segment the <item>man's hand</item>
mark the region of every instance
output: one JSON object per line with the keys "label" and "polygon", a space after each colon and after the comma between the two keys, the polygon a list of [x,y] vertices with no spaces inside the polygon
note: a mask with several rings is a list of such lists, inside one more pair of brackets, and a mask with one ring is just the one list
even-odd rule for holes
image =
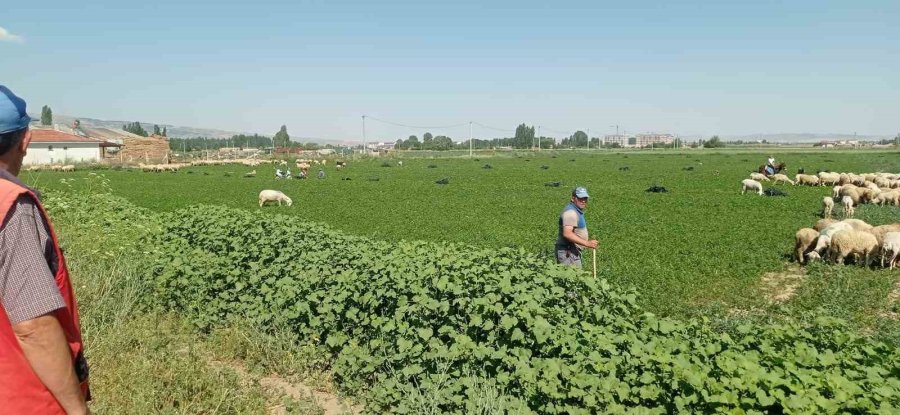
{"label": "man's hand", "polygon": [[67,414],[88,414],[89,412],[74,369],[71,353],[64,333],[56,317],[51,313],[15,324],[13,328],[21,348],[27,360],[38,377],[58,401]]}
{"label": "man's hand", "polygon": [[596,240],[589,240],[584,246],[588,248],[595,249],[598,247],[598,241]]}

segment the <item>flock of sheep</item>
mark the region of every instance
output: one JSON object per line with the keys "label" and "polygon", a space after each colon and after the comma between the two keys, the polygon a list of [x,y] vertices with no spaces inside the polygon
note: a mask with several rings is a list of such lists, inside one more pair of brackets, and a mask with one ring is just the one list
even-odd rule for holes
{"label": "flock of sheep", "polygon": [[849,256],[853,256],[858,264],[867,266],[880,253],[880,265],[884,268],[886,257],[888,266],[891,270],[898,262],[900,254],[900,223],[873,226],[859,219],[846,219],[839,221],[829,218],[825,218],[818,221],[813,228],[802,228],[795,233],[794,257],[802,264],[815,260],[824,260],[837,264],[843,264],[845,259]]}
{"label": "flock of sheep", "polygon": [[[887,265],[891,270],[900,260],[900,222],[876,226],[871,225],[861,220],[852,218],[855,212],[855,206],[865,203],[881,205],[900,205],[900,175],[887,173],[871,173],[859,175],[848,173],[821,172],[816,175],[797,174],[796,183],[814,186],[832,186],[832,195],[822,198],[822,219],[817,222],[813,228],[802,228],[795,233],[795,257],[801,264],[814,260],[824,260],[842,265],[848,256],[853,256],[858,264],[868,266],[873,258],[880,253],[880,264],[883,268],[887,258]],[[843,220],[839,221],[831,218],[836,200],[841,202]]]}
{"label": "flock of sheep", "polygon": [[33,165],[25,168],[24,171],[39,171],[44,170],[64,172],[75,172],[75,165]]}

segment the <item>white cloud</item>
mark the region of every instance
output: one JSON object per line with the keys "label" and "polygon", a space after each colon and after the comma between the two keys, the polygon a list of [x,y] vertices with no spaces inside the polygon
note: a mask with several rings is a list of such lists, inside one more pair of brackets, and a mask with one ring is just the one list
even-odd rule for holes
{"label": "white cloud", "polygon": [[24,43],[24,38],[18,35],[13,34],[8,31],[2,27],[0,27],[0,42],[4,41],[16,43]]}

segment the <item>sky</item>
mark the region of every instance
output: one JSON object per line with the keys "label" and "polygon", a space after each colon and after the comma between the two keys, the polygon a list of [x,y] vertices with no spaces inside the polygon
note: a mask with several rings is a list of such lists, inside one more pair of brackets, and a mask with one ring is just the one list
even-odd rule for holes
{"label": "sky", "polygon": [[840,133],[894,136],[900,127],[900,0],[820,1],[540,1],[251,1],[127,0],[78,2],[46,0],[4,6],[0,20],[0,82],[27,100],[32,113],[49,104],[54,113],[111,120],[134,120],[273,135],[285,123],[291,136],[335,140],[361,140],[364,114],[367,140],[404,138],[429,132],[463,140],[469,137],[469,122],[476,138],[511,136],[518,123],[539,126],[543,135],[561,137],[581,129],[595,136],[616,132],[667,132],[680,135],[743,135],[765,133]]}

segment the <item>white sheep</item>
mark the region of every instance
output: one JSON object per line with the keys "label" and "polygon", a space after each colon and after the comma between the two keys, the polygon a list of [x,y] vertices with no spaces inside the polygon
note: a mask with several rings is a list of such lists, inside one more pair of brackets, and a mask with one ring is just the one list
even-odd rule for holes
{"label": "white sheep", "polygon": [[820,232],[827,227],[832,224],[838,222],[837,220],[829,218],[825,218],[817,221],[813,228],[817,231]]}
{"label": "white sheep", "polygon": [[834,202],[832,198],[827,196],[823,198],[823,212],[822,214],[823,218],[830,218],[832,214],[832,211],[834,206]]}
{"label": "white sheep", "polygon": [[873,227],[873,226],[860,219],[855,219],[852,218],[848,219],[844,219],[839,222],[849,225],[853,230],[862,231],[870,231]]}
{"label": "white sheep", "polygon": [[757,181],[750,179],[742,179],[742,187],[741,192],[742,196],[747,190],[756,191],[759,195],[763,195],[763,191],[761,183]]}
{"label": "white sheep", "polygon": [[254,169],[253,171],[245,173],[244,176],[245,177],[249,178],[256,177],[256,170]]}
{"label": "white sheep", "polygon": [[839,231],[851,231],[855,229],[850,224],[842,222],[834,222],[820,231],[820,235],[816,242],[816,247],[812,250],[819,255],[830,246],[832,236]]}
{"label": "white sheep", "polygon": [[803,265],[806,254],[812,251],[813,246],[819,236],[819,232],[811,228],[802,228],[795,233],[795,243],[794,252],[796,260]]}
{"label": "white sheep", "polygon": [[824,172],[819,172],[818,177],[822,185],[832,185],[837,184],[840,180],[840,173]]}
{"label": "white sheep", "polygon": [[879,193],[872,201],[872,203],[881,205],[890,204],[896,205],[900,205],[900,189],[892,189],[892,190]]}
{"label": "white sheep", "polygon": [[843,186],[839,192],[839,196],[843,197],[848,196],[852,199],[854,205],[858,205],[860,200],[861,194],[861,190],[854,186]]}
{"label": "white sheep", "polygon": [[900,254],[900,232],[889,232],[884,235],[884,240],[881,247],[881,266],[884,267],[884,261],[886,254],[891,254],[888,263],[889,269],[893,270],[894,264]]}
{"label": "white sheep", "polygon": [[841,185],[836,185],[838,186],[834,186],[832,192],[832,198],[835,199],[839,198],[842,187]]}
{"label": "white sheep", "polygon": [[259,206],[262,207],[265,203],[270,201],[277,202],[280,207],[282,202],[285,202],[287,206],[292,206],[292,200],[282,192],[275,190],[264,190],[259,193]]}
{"label": "white sheep", "polygon": [[792,186],[796,183],[787,176],[783,174],[779,173],[772,176],[773,180],[774,178],[773,184],[778,184],[779,182],[783,182],[790,183]]}
{"label": "white sheep", "polygon": [[797,174],[795,177],[795,181],[797,185],[804,185],[815,186],[819,185],[819,179],[817,176],[802,174]]}
{"label": "white sheep", "polygon": [[762,182],[763,181],[771,181],[768,177],[763,174],[755,172],[754,172],[750,174],[750,179]]}
{"label": "white sheep", "polygon": [[849,196],[843,196],[842,201],[843,213],[843,217],[848,218],[853,216],[855,211],[854,206],[853,199]]}
{"label": "white sheep", "polygon": [[403,166],[403,161],[401,160],[399,161],[398,162],[398,166],[401,167]]}
{"label": "white sheep", "polygon": [[829,257],[837,264],[843,264],[846,257],[852,255],[859,261],[861,256],[863,260],[862,265],[864,266],[868,265],[870,257],[878,247],[876,237],[867,231],[840,231],[835,233],[831,238],[831,242],[829,248]]}

